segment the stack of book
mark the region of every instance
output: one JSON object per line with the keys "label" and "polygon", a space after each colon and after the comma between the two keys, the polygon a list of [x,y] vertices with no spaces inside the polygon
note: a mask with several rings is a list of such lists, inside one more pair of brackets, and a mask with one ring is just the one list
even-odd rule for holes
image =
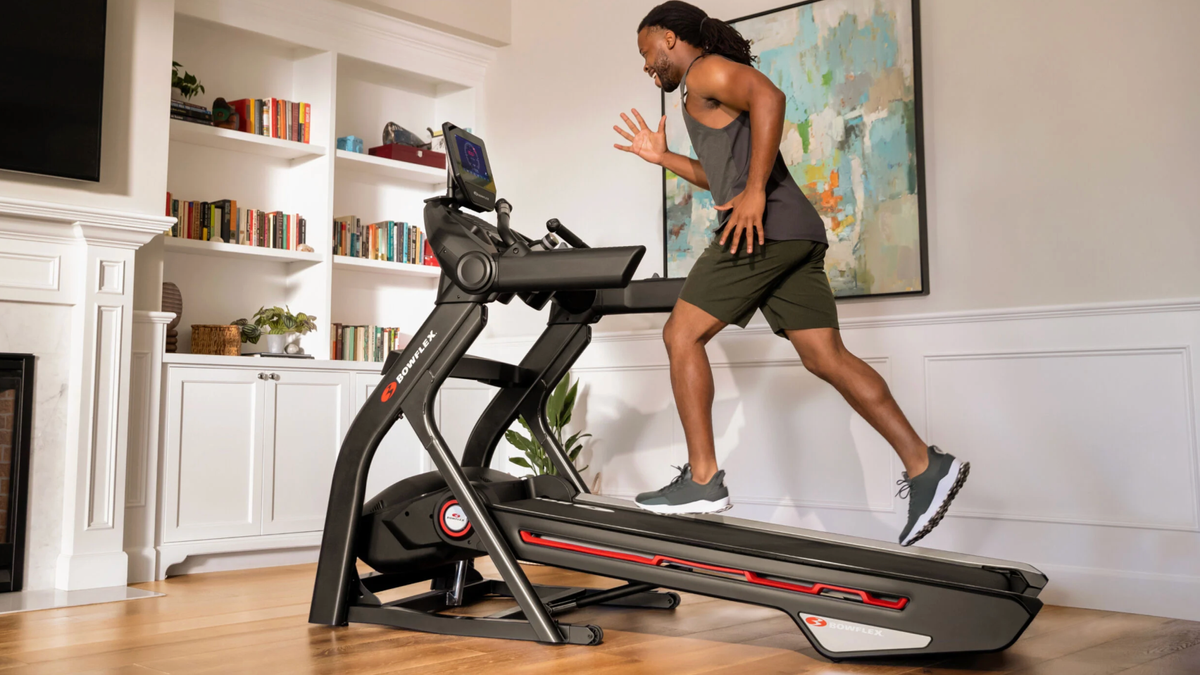
{"label": "stack of book", "polygon": [[210,110],[204,107],[184,101],[171,100],[171,119],[175,119],[212,126],[212,115]]}
{"label": "stack of book", "polygon": [[298,214],[286,214],[281,211],[269,212],[253,209],[239,209],[236,200],[225,199],[211,202],[177,200],[168,191],[167,198],[167,215],[177,219],[167,235],[173,237],[280,249],[297,250],[301,244],[306,244],[306,220]]}
{"label": "stack of book", "polygon": [[311,107],[309,103],[287,101],[282,99],[268,98],[266,99],[242,99],[230,101],[229,105],[238,113],[239,119],[238,130],[244,132],[286,140],[309,143],[311,134]]}
{"label": "stack of book", "polygon": [[401,332],[398,328],[369,325],[344,325],[340,323],[333,323],[331,333],[331,352],[333,360],[383,362],[390,351],[402,349],[408,345],[411,335]]}
{"label": "stack of book", "polygon": [[420,228],[400,221],[383,221],[371,224],[363,224],[357,216],[342,216],[334,219],[333,230],[333,251],[335,255],[420,265],[438,265]]}

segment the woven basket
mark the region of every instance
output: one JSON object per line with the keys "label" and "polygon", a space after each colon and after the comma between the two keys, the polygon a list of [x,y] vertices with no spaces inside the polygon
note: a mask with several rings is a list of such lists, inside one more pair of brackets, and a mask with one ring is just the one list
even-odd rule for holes
{"label": "woven basket", "polygon": [[202,325],[192,324],[191,352],[195,354],[221,355],[236,356],[240,355],[241,340],[239,327],[235,325]]}

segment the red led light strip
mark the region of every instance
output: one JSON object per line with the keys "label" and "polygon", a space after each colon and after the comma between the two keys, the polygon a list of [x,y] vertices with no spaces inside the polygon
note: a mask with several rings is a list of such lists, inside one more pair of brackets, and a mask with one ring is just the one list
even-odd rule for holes
{"label": "red led light strip", "polygon": [[822,591],[828,590],[857,595],[866,605],[902,611],[909,599],[902,597],[893,601],[878,598],[866,591],[818,583],[808,586],[771,579],[749,571],[723,567],[700,563],[659,555],[648,557],[635,554],[588,547],[576,544],[544,538],[526,531],[520,531],[522,541],[528,544],[580,553],[652,566],[661,566],[672,563],[688,567],[723,573],[743,576],[748,583],[813,595],[820,595]]}

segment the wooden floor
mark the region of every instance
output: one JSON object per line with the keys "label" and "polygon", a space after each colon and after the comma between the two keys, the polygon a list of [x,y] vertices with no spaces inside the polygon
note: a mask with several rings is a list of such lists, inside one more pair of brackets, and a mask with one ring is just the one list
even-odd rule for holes
{"label": "wooden floor", "polygon": [[[1088,610],[1046,607],[1014,647],[1003,653],[944,659],[832,664],[815,654],[790,620],[777,611],[687,595],[678,610],[666,611],[595,608],[568,615],[573,623],[597,623],[605,628],[605,643],[595,647],[555,647],[531,643],[438,636],[370,626],[331,628],[306,623],[314,565],[194,575],[138,586],[165,593],[166,597],[0,616],[0,675],[38,674],[189,675],[202,673],[297,674],[467,673],[485,675],[584,673],[720,674],[853,673],[952,675],[958,673],[1182,675],[1200,673],[1200,623]],[[543,567],[529,567],[532,580],[549,584],[612,586],[614,581]]]}

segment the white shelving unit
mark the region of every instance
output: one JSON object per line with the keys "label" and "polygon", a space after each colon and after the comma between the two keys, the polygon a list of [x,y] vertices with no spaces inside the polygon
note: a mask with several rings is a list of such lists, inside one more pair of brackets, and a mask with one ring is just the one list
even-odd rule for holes
{"label": "white shelving unit", "polygon": [[[282,305],[317,316],[318,330],[302,338],[314,370],[329,366],[331,324],[393,326],[412,334],[432,309],[439,268],[332,255],[334,216],[355,215],[363,224],[391,220],[422,226],[423,200],[445,190],[446,170],[335,149],[338,136],[354,135],[378,146],[385,123],[394,122],[421,135],[447,121],[479,131],[479,102],[484,73],[495,49],[333,0],[313,0],[295,11],[287,0],[176,0],[173,58],[204,83],[206,92],[192,100],[209,108],[217,96],[229,100],[272,97],[311,104],[311,143],[300,143],[174,120],[170,124],[168,188],[175,199],[201,201],[236,200],[239,207],[299,214],[306,218],[309,253],[167,237],[162,248],[163,279],[179,285],[185,305],[179,329],[181,353],[190,351],[190,325],[224,323],[252,315],[261,306]],[[315,15],[323,17],[320,31],[313,22]]]}
{"label": "white shelving unit", "polygon": [[322,262],[322,257],[314,252],[305,252],[226,243],[217,241],[203,241],[169,237],[164,237],[164,249],[169,252],[227,258],[254,258],[279,262],[293,262],[315,264]]}
{"label": "white shelving unit", "polygon": [[333,257],[333,265],[335,270],[355,271],[368,271],[386,274],[402,275],[432,279],[437,279],[440,275],[440,267],[367,259],[337,255]]}
{"label": "white shelving unit", "polygon": [[310,156],[321,156],[327,154],[324,146],[279,139],[173,119],[170,123],[170,137],[172,141],[221,149],[256,154],[285,159],[295,159]]}
{"label": "white shelving unit", "polygon": [[447,182],[447,169],[427,166],[347,151],[338,149],[336,153],[336,170],[340,172],[356,171],[392,179],[424,185],[435,185],[444,188]]}

